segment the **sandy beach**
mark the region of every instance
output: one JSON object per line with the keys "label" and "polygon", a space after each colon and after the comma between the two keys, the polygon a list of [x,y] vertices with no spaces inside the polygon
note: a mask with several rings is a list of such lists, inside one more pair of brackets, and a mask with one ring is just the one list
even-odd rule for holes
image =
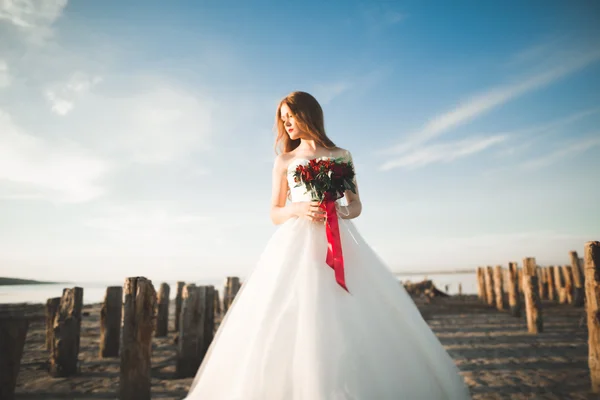
{"label": "sandy beach", "polygon": [[[515,318],[504,312],[499,312],[478,301],[475,296],[453,296],[448,298],[434,298],[431,302],[415,299],[424,317],[454,359],[471,390],[474,399],[597,399],[589,392],[590,383],[587,361],[587,330],[583,319],[584,309],[544,301],[544,333],[535,336],[527,333],[525,317]],[[80,375],[67,378],[51,378],[47,372],[47,352],[45,348],[45,327],[43,319],[32,322],[28,332],[16,390],[16,399],[115,399],[119,377],[119,359],[101,359],[98,354],[100,334],[99,329],[100,304],[85,305],[83,312],[80,351]],[[174,379],[176,349],[175,342],[174,321],[172,310],[169,337],[153,339],[152,398],[163,399],[180,399],[185,396],[193,378]]]}

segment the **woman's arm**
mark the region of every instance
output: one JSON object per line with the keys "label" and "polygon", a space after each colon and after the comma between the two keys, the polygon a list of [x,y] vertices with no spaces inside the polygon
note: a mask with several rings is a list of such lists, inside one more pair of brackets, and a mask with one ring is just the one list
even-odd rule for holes
{"label": "woman's arm", "polygon": [[[347,200],[348,206],[337,205],[338,214],[341,219],[352,219],[357,217],[361,214],[362,210],[362,205],[359,194],[356,175],[356,171],[354,163],[353,164],[355,171],[355,176],[353,180],[356,190],[356,194],[349,190],[345,190],[345,196]],[[347,161],[352,161],[352,156],[350,152],[346,150],[345,157]]]}
{"label": "woman's arm", "polygon": [[271,219],[275,225],[281,224],[294,217],[301,218],[305,218],[313,222],[325,222],[325,212],[321,209],[316,201],[294,202],[287,204],[288,183],[287,178],[287,170],[289,159],[283,154],[277,157],[274,164],[272,178],[272,192],[271,209],[270,213]]}
{"label": "woman's arm", "polygon": [[272,175],[272,190],[270,215],[272,222],[276,225],[282,224],[290,218],[296,217],[293,203],[286,205],[288,186],[286,173],[287,163],[282,154],[276,157],[273,168]]}

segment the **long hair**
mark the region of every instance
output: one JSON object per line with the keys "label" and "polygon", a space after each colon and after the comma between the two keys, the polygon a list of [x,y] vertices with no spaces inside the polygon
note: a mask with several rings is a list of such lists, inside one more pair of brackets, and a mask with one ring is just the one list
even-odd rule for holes
{"label": "long hair", "polygon": [[300,139],[292,140],[289,136],[281,119],[281,108],[284,103],[289,107],[299,128],[306,133],[318,144],[329,149],[337,147],[327,136],[325,131],[323,110],[318,102],[313,96],[308,93],[300,91],[296,91],[291,93],[281,100],[277,108],[275,121],[277,134],[275,142],[275,149],[276,153],[287,153],[298,147],[300,143]]}

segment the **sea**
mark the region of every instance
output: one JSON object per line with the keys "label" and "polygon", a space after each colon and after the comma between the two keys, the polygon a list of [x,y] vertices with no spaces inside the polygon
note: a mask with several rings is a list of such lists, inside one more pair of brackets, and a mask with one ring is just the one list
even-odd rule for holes
{"label": "sea", "polygon": [[[54,297],[60,297],[64,288],[83,287],[84,304],[101,303],[104,299],[107,286],[122,286],[124,281],[106,281],[104,282],[78,282],[0,286],[0,304],[13,303],[45,303],[47,299]],[[438,289],[446,292],[451,295],[458,294],[460,283],[463,294],[476,294],[477,292],[475,272],[460,273],[411,274],[396,274],[398,280],[404,283],[409,282],[419,282],[426,279],[431,279]],[[225,281],[225,277],[221,279],[210,279],[186,282],[198,285],[213,285],[222,293]],[[176,295],[176,281],[152,281],[157,291],[161,283],[167,283],[170,287],[170,296],[173,300]]]}

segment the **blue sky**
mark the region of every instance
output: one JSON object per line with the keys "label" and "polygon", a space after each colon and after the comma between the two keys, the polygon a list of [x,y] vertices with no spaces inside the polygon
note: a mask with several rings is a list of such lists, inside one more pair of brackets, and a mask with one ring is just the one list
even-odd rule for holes
{"label": "blue sky", "polygon": [[153,279],[196,279],[248,274],[276,228],[269,219],[274,113],[279,99],[295,89],[314,94],[324,107],[327,130],[334,143],[353,152],[364,211],[355,222],[362,234],[394,271],[439,270],[503,264],[534,255],[540,264],[568,263],[568,250],[582,251],[584,241],[600,239],[600,186],[598,182],[600,139],[600,7],[593,2],[537,1],[337,2],[129,1],[94,2],[51,0],[0,3],[0,183],[0,275],[46,279],[117,280],[140,274]]}

